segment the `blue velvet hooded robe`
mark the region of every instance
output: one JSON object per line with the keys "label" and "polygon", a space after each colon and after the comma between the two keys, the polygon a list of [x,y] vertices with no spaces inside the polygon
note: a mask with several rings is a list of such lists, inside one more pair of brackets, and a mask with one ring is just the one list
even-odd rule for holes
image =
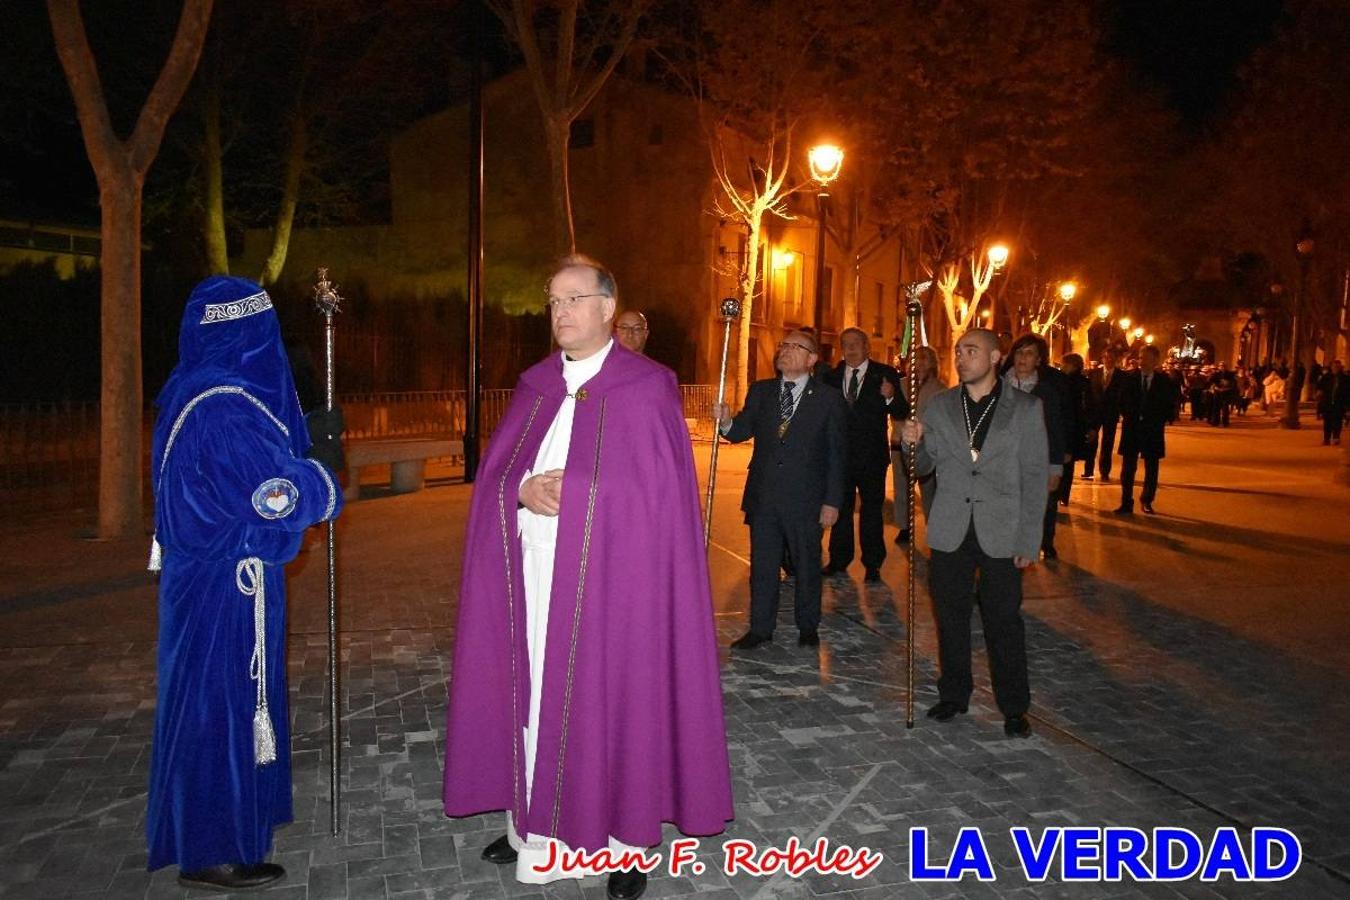
{"label": "blue velvet hooded robe", "polygon": [[[265,291],[243,278],[211,277],[199,284],[189,297],[181,327],[179,362],[159,396],[151,465],[157,540],[162,556],[159,596],[158,689],[147,816],[148,869],[177,864],[185,873],[220,864],[262,862],[270,851],[273,828],[292,819],[285,651],[284,565],[297,555],[305,528],[336,515],[343,501],[331,473],[320,464],[303,458],[309,439],[274,310]],[[275,761],[255,762],[255,719],[259,683],[254,680],[255,604],[240,586],[253,587],[249,573],[239,571],[242,559],[261,560],[264,586],[266,705],[275,734]]]}

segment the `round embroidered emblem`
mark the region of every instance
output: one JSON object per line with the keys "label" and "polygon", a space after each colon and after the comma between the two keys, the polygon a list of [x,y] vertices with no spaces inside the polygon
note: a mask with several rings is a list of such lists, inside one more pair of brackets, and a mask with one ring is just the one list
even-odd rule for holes
{"label": "round embroidered emblem", "polygon": [[291,481],[283,478],[272,478],[263,483],[253,492],[252,501],[254,509],[261,517],[271,520],[282,518],[294,511],[299,498],[299,491]]}

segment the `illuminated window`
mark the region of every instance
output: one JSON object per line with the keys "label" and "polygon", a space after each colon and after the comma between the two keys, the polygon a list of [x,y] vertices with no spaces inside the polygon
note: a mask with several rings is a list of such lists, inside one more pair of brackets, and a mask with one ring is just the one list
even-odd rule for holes
{"label": "illuminated window", "polygon": [[772,294],[781,311],[784,321],[803,322],[803,304],[802,289],[803,271],[802,256],[794,251],[777,249],[772,252]]}

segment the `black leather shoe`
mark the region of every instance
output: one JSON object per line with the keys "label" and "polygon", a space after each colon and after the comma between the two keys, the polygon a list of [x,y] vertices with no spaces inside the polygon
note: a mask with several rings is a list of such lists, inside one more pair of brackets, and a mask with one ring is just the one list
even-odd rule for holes
{"label": "black leather shoe", "polygon": [[503,835],[485,847],[481,854],[481,858],[494,864],[501,865],[513,864],[517,861],[518,855],[517,851],[511,846],[507,835]]}
{"label": "black leather shoe", "polygon": [[1006,735],[1010,737],[1025,738],[1029,738],[1031,734],[1031,728],[1030,723],[1025,715],[1008,716],[1005,720],[1004,730]]}
{"label": "black leather shoe", "polygon": [[285,876],[285,869],[278,864],[263,863],[250,865],[238,864],[224,864],[189,873],[180,873],[177,880],[180,885],[184,887],[224,892],[250,890],[275,882]]}
{"label": "black leather shoe", "polygon": [[1145,514],[1151,515],[1155,515],[1155,510],[1150,502],[1141,502],[1140,506],[1142,510]]}
{"label": "black leather shoe", "polygon": [[1105,483],[1109,483],[1111,480],[1111,476],[1108,474],[1103,474],[1100,476],[1100,480]]}
{"label": "black leather shoe", "polygon": [[1122,504],[1113,511],[1115,515],[1127,516],[1133,514],[1133,510],[1132,506]]}
{"label": "black leather shoe", "polygon": [[959,714],[965,714],[968,710],[968,705],[950,701],[941,701],[928,710],[926,716],[941,722],[949,721]]}
{"label": "black leather shoe", "polygon": [[865,582],[877,584],[882,582],[882,576],[879,568],[870,568],[866,570]]}
{"label": "black leather shoe", "polygon": [[824,577],[828,577],[846,574],[847,570],[847,565],[837,565],[832,563],[822,567],[821,574]]}
{"label": "black leather shoe", "polygon": [[809,647],[819,647],[819,641],[818,632],[815,630],[808,631],[803,631],[799,634],[798,641],[798,646]]}
{"label": "black leather shoe", "polygon": [[1056,550],[1053,546],[1042,548],[1042,553],[1045,560],[1054,560],[1058,558],[1058,554]]}
{"label": "black leather shoe", "polygon": [[772,641],[772,637],[760,635],[752,631],[748,631],[745,635],[734,641],[730,645],[732,649],[748,650],[753,649],[761,645]]}
{"label": "black leather shoe", "polygon": [[903,546],[909,542],[910,534],[908,529],[901,529],[894,539],[894,543],[898,546]]}
{"label": "black leather shoe", "polygon": [[610,900],[635,900],[644,894],[647,884],[647,874],[637,870],[613,872],[609,876],[607,886],[607,895]]}

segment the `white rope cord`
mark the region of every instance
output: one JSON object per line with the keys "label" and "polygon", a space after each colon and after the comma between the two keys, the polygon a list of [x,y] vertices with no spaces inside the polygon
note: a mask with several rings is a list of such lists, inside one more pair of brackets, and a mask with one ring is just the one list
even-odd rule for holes
{"label": "white rope cord", "polygon": [[250,678],[256,682],[256,701],[253,726],[255,765],[263,766],[276,760],[276,740],[267,704],[266,685],[265,579],[263,561],[255,556],[239,560],[236,570],[236,584],[242,594],[253,597],[254,613],[254,646],[250,664]]}

